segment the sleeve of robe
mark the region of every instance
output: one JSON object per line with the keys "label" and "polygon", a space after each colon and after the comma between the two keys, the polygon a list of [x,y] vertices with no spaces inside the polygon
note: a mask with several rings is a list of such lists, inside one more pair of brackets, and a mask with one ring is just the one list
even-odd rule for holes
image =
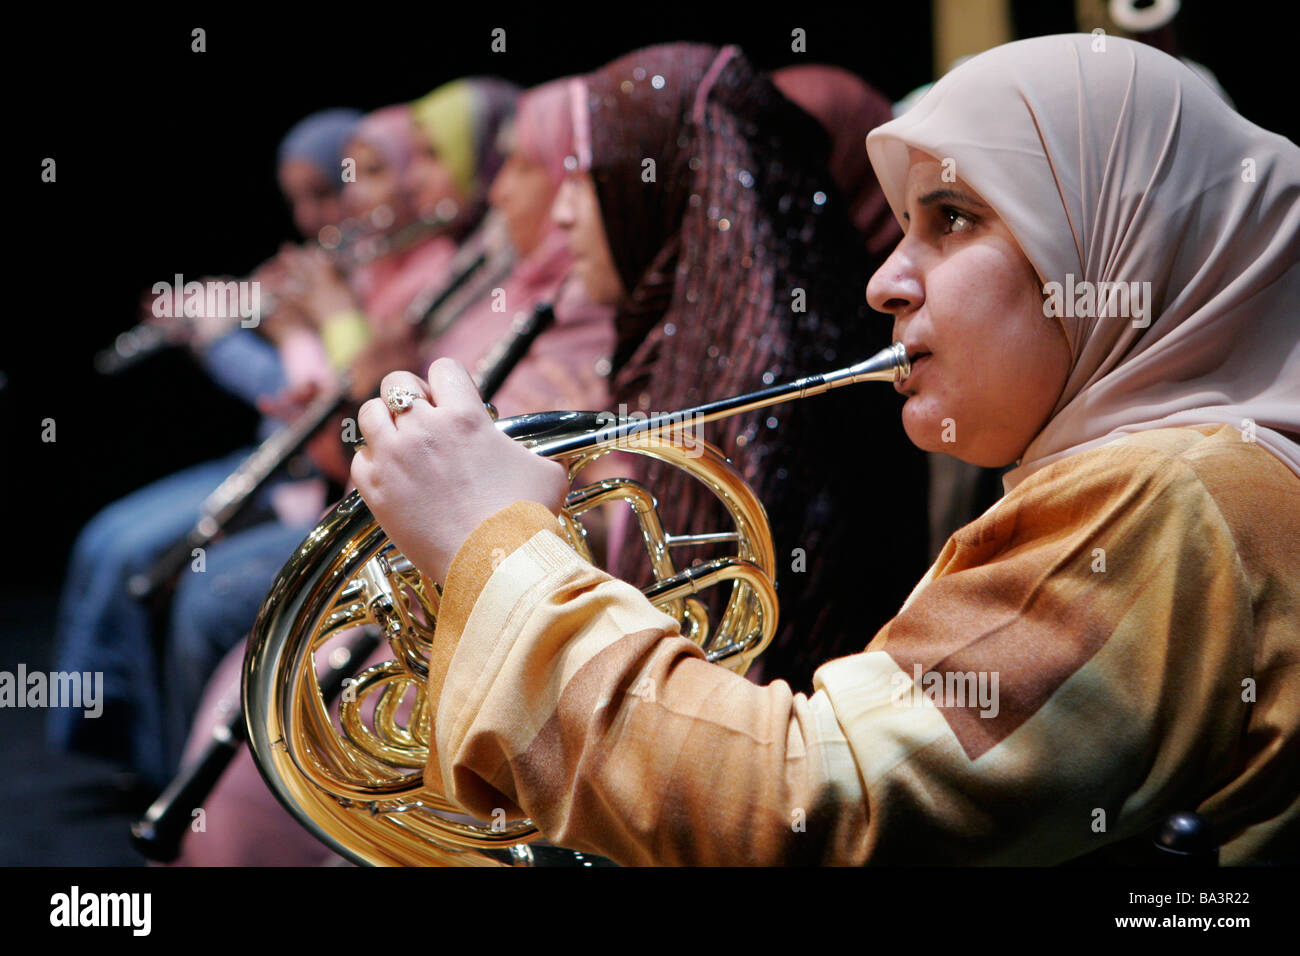
{"label": "sleeve of robe", "polygon": [[228,392],[254,406],[259,398],[276,394],[286,387],[285,373],[276,347],[247,328],[238,328],[197,351],[199,361],[215,382]]}
{"label": "sleeve of robe", "polygon": [[[527,814],[554,842],[630,864],[913,863],[1049,863],[1076,857],[1143,830],[1228,784],[1250,707],[1241,688],[1252,674],[1254,598],[1230,528],[1195,468],[1166,450],[1141,441],[1080,453],[1032,474],[984,516],[955,534],[898,615],[876,635],[862,634],[863,652],[826,663],[817,671],[812,697],[792,693],[783,681],[761,688],[711,663],[634,589],[583,562],[554,534],[555,518],[539,505],[519,502],[482,523],[450,568],[431,661],[430,691],[439,703],[426,782],[480,817]],[[1283,469],[1280,487],[1295,499],[1295,477]]]}

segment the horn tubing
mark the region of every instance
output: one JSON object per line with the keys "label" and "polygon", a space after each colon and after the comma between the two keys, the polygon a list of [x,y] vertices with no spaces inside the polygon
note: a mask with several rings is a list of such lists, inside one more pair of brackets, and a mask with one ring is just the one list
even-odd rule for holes
{"label": "horn tubing", "polygon": [[682,411],[658,415],[642,421],[625,422],[596,432],[538,443],[531,450],[544,457],[553,457],[591,450],[642,434],[657,434],[689,421],[696,425],[789,401],[818,395],[834,388],[866,381],[901,381],[911,374],[911,362],[902,343],[896,342],[867,360],[840,370],[807,376],[791,382],[704,404]]}

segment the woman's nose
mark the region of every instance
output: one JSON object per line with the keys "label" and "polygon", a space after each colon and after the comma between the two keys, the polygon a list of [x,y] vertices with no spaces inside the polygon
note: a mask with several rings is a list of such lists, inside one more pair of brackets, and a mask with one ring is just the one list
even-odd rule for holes
{"label": "woman's nose", "polygon": [[571,227],[575,221],[572,197],[573,191],[573,184],[571,179],[566,178],[562,183],[553,202],[550,213],[553,223],[562,228]]}
{"label": "woman's nose", "polygon": [[419,184],[419,180],[415,170],[416,163],[411,163],[408,167],[399,177],[398,181],[399,189],[408,195],[413,194],[418,191]]}
{"label": "woman's nose", "polygon": [[402,177],[403,186],[408,192],[416,193],[425,188],[432,176],[433,164],[425,154],[417,154],[408,165]]}
{"label": "woman's nose", "polygon": [[866,289],[867,303],[876,311],[893,315],[899,315],[916,309],[924,300],[923,286],[918,269],[905,248],[906,237],[871,278]]}

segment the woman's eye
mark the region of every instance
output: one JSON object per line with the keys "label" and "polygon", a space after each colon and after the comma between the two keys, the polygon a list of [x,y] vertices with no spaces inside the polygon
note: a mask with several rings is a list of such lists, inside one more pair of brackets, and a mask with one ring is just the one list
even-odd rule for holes
{"label": "woman's eye", "polygon": [[967,232],[974,228],[976,222],[975,218],[953,207],[944,207],[942,211],[943,220],[947,227],[945,233]]}

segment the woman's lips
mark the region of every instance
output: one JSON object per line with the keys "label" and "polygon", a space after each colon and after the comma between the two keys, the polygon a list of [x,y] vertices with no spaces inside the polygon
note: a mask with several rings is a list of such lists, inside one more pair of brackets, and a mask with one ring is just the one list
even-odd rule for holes
{"label": "woman's lips", "polygon": [[910,358],[911,372],[904,380],[894,383],[895,390],[902,394],[910,394],[913,390],[915,380],[920,368],[932,354],[923,350]]}

